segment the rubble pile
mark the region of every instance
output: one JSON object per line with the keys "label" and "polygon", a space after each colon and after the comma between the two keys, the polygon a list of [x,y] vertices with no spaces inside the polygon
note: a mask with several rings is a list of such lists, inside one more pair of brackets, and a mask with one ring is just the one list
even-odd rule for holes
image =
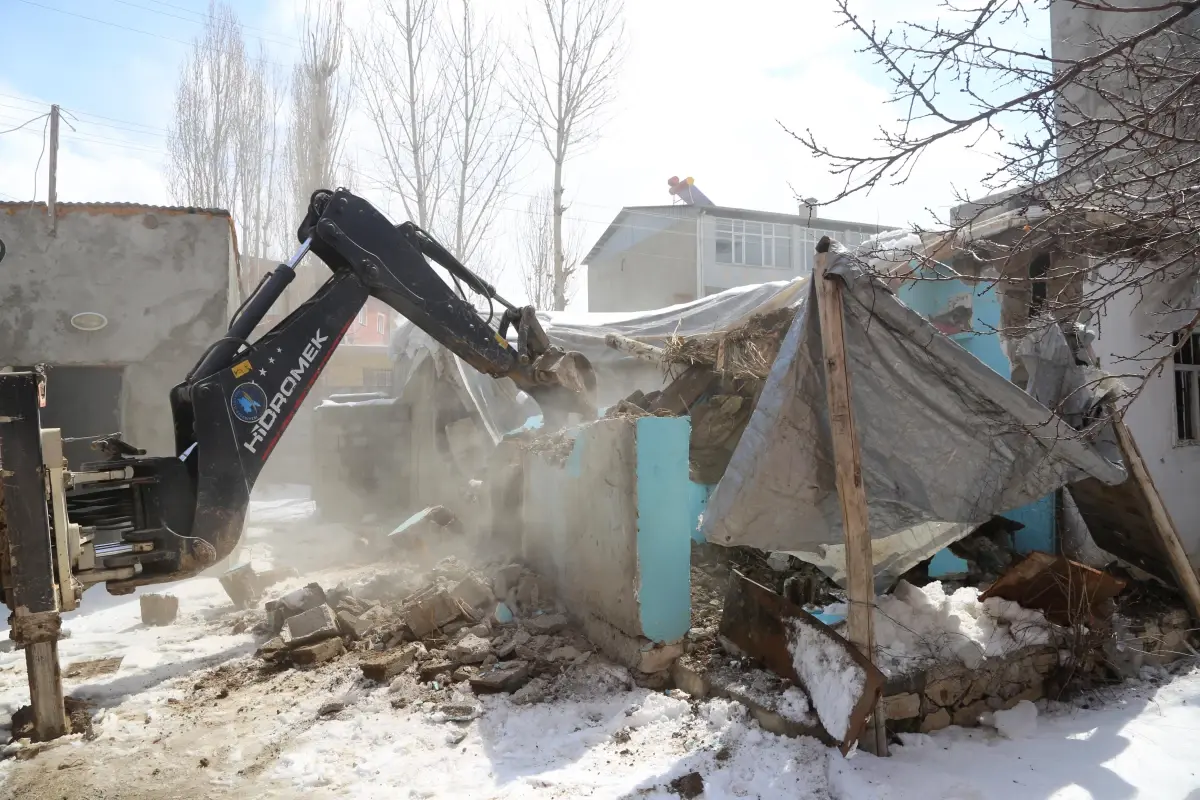
{"label": "rubble pile", "polygon": [[719,481],[750,418],[759,394],[795,315],[795,308],[786,307],[751,317],[745,324],[730,330],[689,337],[672,336],[668,339],[662,358],[665,367],[683,370],[664,390],[647,393],[638,390],[609,409],[606,416],[685,415],[691,416],[690,478],[697,483],[712,485]]}
{"label": "rubble pile", "polygon": [[257,651],[258,658],[274,668],[317,665],[351,654],[366,681],[389,684],[404,677],[436,689],[453,686],[479,694],[513,693],[515,702],[537,702],[554,693],[555,681],[570,668],[588,663],[595,648],[580,634],[574,631],[556,600],[553,584],[518,564],[505,564],[482,570],[470,568],[452,556],[437,563],[419,589],[410,592],[402,587],[393,592],[381,591],[388,578],[377,576],[363,581],[355,590],[343,583],[328,592],[313,582],[265,604],[266,617],[255,629],[270,637]]}

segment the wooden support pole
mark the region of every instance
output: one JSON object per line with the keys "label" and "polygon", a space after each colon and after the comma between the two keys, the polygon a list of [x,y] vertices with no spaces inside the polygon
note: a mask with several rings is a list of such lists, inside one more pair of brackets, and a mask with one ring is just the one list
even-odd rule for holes
{"label": "wooden support pole", "polygon": [[[861,455],[854,422],[851,385],[845,348],[842,285],[840,279],[825,275],[831,242],[826,236],[817,245],[816,263],[813,276],[817,295],[829,420],[834,454],[837,486],[843,516],[849,608],[847,619],[849,639],[873,665],[874,659],[873,609],[875,604],[872,551],[865,491],[862,480]],[[865,749],[879,756],[886,756],[888,747],[885,724],[880,708],[876,707],[862,742]]]}
{"label": "wooden support pole", "polygon": [[1155,486],[1131,433],[1121,419],[1114,419],[1114,428],[1129,471],[1129,477],[1141,485],[1150,507],[1153,531],[1161,544],[1193,620],[1200,623],[1200,581],[1184,549],[1172,520]]}
{"label": "wooden support pole", "polygon": [[69,721],[65,711],[61,671],[56,640],[26,644],[25,649],[27,672],[35,726],[35,735],[39,741],[48,741],[70,733]]}

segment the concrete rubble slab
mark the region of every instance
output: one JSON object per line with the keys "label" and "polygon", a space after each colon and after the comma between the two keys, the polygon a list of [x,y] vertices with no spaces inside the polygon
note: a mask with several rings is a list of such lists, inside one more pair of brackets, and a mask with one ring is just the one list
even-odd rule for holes
{"label": "concrete rubble slab", "polygon": [[179,599],[173,595],[151,594],[145,594],[139,598],[142,623],[153,626],[163,626],[172,624],[177,617],[179,606]]}
{"label": "concrete rubble slab", "polygon": [[325,662],[333,659],[345,653],[345,648],[341,638],[330,638],[308,645],[296,648],[291,651],[291,660],[298,665],[311,665]]}
{"label": "concrete rubble slab", "polygon": [[499,662],[470,680],[470,684],[473,690],[483,693],[514,692],[529,682],[532,676],[531,665],[525,661],[512,661],[510,662]]}
{"label": "concrete rubble slab", "polygon": [[285,631],[289,646],[296,647],[310,644],[314,642],[339,636],[339,626],[337,617],[329,606],[323,604],[287,618],[285,622]]}

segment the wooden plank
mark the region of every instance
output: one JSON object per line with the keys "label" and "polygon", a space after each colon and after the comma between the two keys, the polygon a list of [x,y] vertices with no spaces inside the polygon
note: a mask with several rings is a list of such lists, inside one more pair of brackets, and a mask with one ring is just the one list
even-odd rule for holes
{"label": "wooden plank", "polygon": [[720,633],[749,656],[759,661],[772,672],[811,692],[796,670],[793,650],[797,645],[796,625],[800,625],[818,632],[820,636],[834,642],[862,669],[864,676],[862,691],[850,712],[845,736],[839,742],[828,738],[827,743],[837,745],[845,755],[866,728],[883,692],[886,677],[859,650],[818,619],[778,594],[732,570],[724,602]]}
{"label": "wooden plank", "polygon": [[1200,622],[1200,583],[1180,540],[1173,522],[1155,486],[1134,439],[1122,420],[1116,419],[1113,424],[1131,477],[1141,486],[1148,501],[1152,524],[1151,528],[1164,550],[1179,587],[1183,594],[1193,620]]}
{"label": "wooden plank", "polygon": [[[849,638],[873,665],[875,646],[873,626],[874,595],[873,562],[865,490],[862,479],[861,455],[854,423],[851,385],[845,349],[844,306],[840,279],[825,274],[832,242],[824,236],[818,244],[814,274],[827,394],[828,415],[834,452],[836,481],[843,516],[849,606],[847,619]],[[864,744],[865,749],[880,756],[888,755],[884,717],[876,706]]]}
{"label": "wooden plank", "polygon": [[28,643],[25,648],[26,662],[35,727],[35,736],[40,741],[48,741],[69,733],[69,723],[65,710],[62,680],[56,640]]}

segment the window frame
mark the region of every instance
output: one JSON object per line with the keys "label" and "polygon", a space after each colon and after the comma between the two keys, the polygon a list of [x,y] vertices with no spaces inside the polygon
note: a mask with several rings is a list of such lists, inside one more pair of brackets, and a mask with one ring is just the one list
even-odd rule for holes
{"label": "window frame", "polygon": [[376,328],[378,333],[382,334],[386,333],[386,316],[382,313],[377,313],[377,323]]}
{"label": "window frame", "polygon": [[358,322],[361,327],[365,327],[367,324],[367,314],[365,304],[360,310],[358,314]]}
{"label": "window frame", "polygon": [[[1172,333],[1172,344],[1174,348],[1172,367],[1173,367],[1172,405],[1174,424],[1174,442],[1176,446],[1193,446],[1200,445],[1200,356],[1200,333],[1194,331],[1189,332],[1190,342],[1185,344],[1180,342],[1180,331]],[[1186,382],[1189,408],[1185,414],[1180,407],[1180,380],[1182,376]],[[1183,434],[1190,431],[1191,437],[1186,439]],[[1180,430],[1185,427],[1191,430]]]}
{"label": "window frame", "polygon": [[[791,271],[793,267],[792,225],[788,224],[724,217],[715,217],[714,240],[714,258],[716,264]],[[786,242],[787,264],[776,264],[777,247],[776,243],[779,239]],[[747,257],[748,250],[755,247],[758,253],[758,261],[753,261]],[[722,253],[721,245],[724,241],[728,243],[727,254]]]}

